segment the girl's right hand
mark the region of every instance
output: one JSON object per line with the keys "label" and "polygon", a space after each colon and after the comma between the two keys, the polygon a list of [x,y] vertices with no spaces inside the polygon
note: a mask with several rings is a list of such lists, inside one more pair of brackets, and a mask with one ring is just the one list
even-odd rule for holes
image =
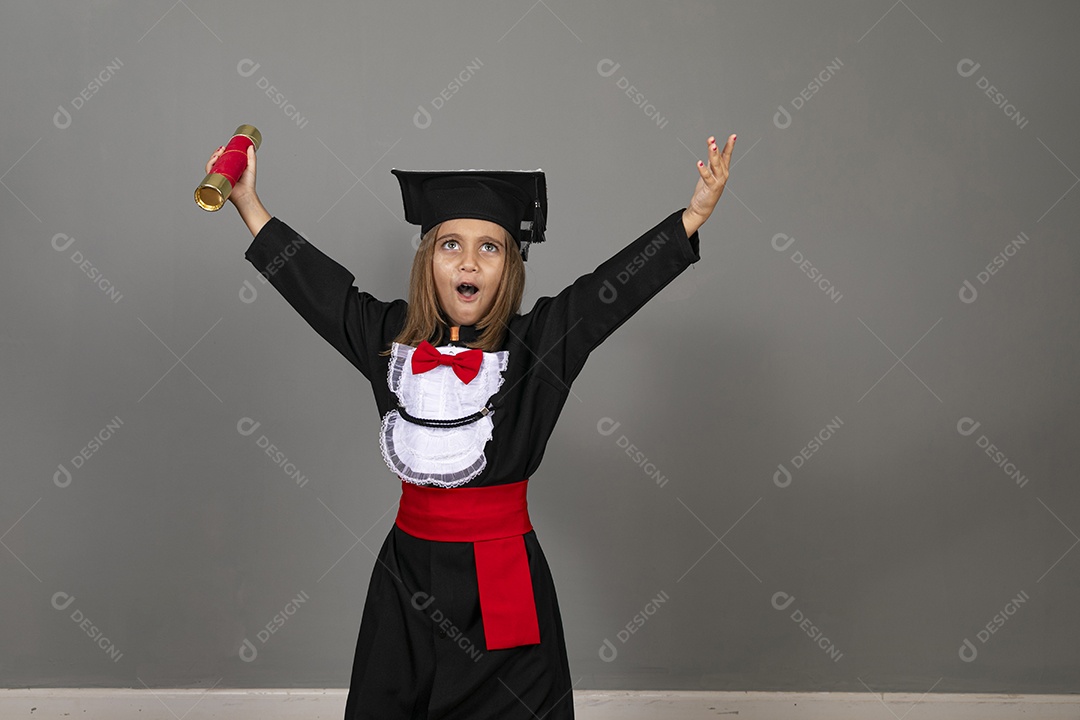
{"label": "girl's right hand", "polygon": [[[257,198],[255,187],[256,179],[256,155],[254,146],[249,146],[247,150],[247,165],[241,176],[229,195],[228,200],[235,204]],[[206,173],[209,174],[214,164],[224,152],[224,147],[220,147],[210,157],[206,165]]]}

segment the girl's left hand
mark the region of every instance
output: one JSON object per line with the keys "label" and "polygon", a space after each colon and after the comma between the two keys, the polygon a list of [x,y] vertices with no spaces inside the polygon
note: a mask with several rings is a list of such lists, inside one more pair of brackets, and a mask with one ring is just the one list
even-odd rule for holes
{"label": "girl's left hand", "polygon": [[721,151],[717,146],[713,136],[709,136],[709,164],[698,163],[698,169],[700,176],[690,202],[683,216],[688,235],[692,235],[710,216],[722,194],[728,178],[730,161],[736,137],[733,133]]}

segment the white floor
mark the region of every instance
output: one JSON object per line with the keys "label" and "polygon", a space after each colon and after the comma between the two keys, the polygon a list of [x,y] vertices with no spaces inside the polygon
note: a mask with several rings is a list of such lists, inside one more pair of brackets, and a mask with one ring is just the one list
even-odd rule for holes
{"label": "white floor", "polygon": [[[701,718],[833,720],[938,720],[1040,718],[1059,720],[1080,720],[1080,695],[1050,695],[810,693],[720,692],[656,692],[574,691],[577,720],[695,720]],[[341,719],[347,690],[270,690],[248,689],[216,690],[32,689],[0,689],[0,718],[47,720],[248,720],[255,718],[270,720],[296,720]]]}

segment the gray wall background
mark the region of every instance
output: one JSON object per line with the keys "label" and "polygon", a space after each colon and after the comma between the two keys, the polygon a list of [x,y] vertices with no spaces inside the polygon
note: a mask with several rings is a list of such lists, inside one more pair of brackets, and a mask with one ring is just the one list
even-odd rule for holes
{"label": "gray wall background", "polygon": [[[1080,544],[1077,435],[1078,287],[1077,5],[1063,2],[674,2],[268,3],[156,2],[6,2],[0,32],[5,109],[0,157],[2,422],[0,677],[9,686],[346,686],[374,552],[392,524],[399,486],[378,453],[378,418],[367,381],[311,330],[241,256],[251,238],[232,206],[208,215],[191,201],[207,157],[242,122],[262,129],[258,189],[267,207],[356,274],[358,285],[382,299],[405,296],[415,228],[404,223],[392,169],[544,168],[550,186],[549,242],[532,253],[525,307],[561,289],[689,200],[709,135],[739,134],[731,179],[717,212],[701,230],[701,259],[601,346],[578,379],[530,492],[533,520],[556,577],[576,688],[1076,693]],[[284,468],[259,445],[262,437],[290,461]],[[260,424],[250,436],[237,431],[244,417]]]}

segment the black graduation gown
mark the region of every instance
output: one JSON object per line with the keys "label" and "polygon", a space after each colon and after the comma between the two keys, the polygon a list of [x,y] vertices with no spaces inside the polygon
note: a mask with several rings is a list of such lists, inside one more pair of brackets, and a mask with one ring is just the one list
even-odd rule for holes
{"label": "black graduation gown", "polygon": [[[346,718],[454,720],[477,719],[567,720],[574,717],[572,687],[560,614],[553,579],[534,529],[524,536],[541,637],[540,644],[488,651],[484,641],[472,543],[427,541],[407,534],[394,524],[382,544],[370,580],[360,626],[345,714]],[[681,208],[556,295],[539,298],[530,312],[512,317],[504,348],[510,352],[499,393],[504,398],[492,416],[492,438],[485,444],[486,467],[462,487],[486,486],[516,482],[534,475],[572,384],[592,350],[688,266],[700,259],[698,233],[686,237]],[[396,397],[388,385],[388,356],[380,356],[404,325],[407,301],[383,302],[354,286],[354,275],[274,216],[259,232],[244,255],[303,318],[369,380],[381,418],[396,408]],[[476,338],[475,326],[460,327],[458,346]],[[382,481],[401,483],[392,472]],[[440,347],[450,345],[447,332]]]}

